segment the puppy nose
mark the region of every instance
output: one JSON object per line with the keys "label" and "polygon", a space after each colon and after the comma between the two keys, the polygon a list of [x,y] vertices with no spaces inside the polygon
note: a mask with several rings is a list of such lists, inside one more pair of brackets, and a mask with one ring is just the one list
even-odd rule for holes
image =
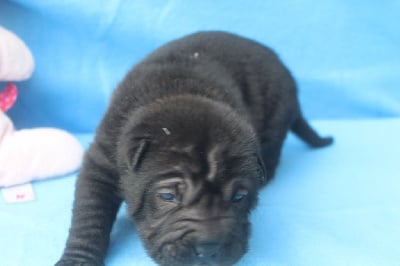
{"label": "puppy nose", "polygon": [[196,244],[194,248],[195,252],[196,255],[200,262],[209,262],[213,260],[217,255],[219,252],[220,248],[220,244],[211,242],[208,242],[204,243],[200,243]]}

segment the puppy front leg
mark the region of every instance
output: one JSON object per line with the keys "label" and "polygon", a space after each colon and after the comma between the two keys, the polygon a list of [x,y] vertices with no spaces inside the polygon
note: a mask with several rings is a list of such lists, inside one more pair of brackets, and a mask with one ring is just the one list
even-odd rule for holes
{"label": "puppy front leg", "polygon": [[75,198],[74,202],[73,211],[72,223],[63,256],[56,266],[93,266],[104,265],[103,261],[108,247],[110,232],[121,202],[118,192],[118,177],[115,168],[100,147],[101,146],[94,143],[86,155],[82,169],[76,184]]}

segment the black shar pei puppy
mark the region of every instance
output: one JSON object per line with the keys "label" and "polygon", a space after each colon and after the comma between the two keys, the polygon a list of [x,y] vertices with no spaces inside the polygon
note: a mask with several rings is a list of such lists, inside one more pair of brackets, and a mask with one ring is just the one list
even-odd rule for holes
{"label": "black shar pei puppy", "polygon": [[134,68],[125,78],[114,93],[110,106],[97,131],[95,139],[87,153],[76,186],[72,224],[63,257],[56,265],[102,265],[109,241],[110,231],[122,201],[126,202],[128,211],[149,254],[159,265],[171,266],[188,265],[233,265],[247,251],[249,232],[248,214],[256,206],[258,190],[271,179],[277,166],[285,137],[290,130],[312,147],[322,147],[332,143],[332,138],[322,138],[310,127],[301,114],[294,79],[273,51],[253,41],[224,32],[201,32],[173,41],[152,53]]}

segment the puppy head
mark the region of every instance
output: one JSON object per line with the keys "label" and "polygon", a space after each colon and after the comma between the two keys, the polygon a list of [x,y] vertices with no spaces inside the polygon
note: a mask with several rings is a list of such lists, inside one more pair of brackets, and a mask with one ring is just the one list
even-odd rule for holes
{"label": "puppy head", "polygon": [[264,175],[264,168],[260,159],[257,140],[251,127],[241,119],[228,107],[219,105],[201,98],[184,97],[166,101],[137,111],[125,128],[120,140],[118,159],[122,173],[121,184],[125,200],[128,206],[129,213],[135,223],[146,248],[153,259],[161,265],[230,265],[237,261],[247,250],[249,231],[249,223],[248,218],[250,211],[256,204],[258,191]]}

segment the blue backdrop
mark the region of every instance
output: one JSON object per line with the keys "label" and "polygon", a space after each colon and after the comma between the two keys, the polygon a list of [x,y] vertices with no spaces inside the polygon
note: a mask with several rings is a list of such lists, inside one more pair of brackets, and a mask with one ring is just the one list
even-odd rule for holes
{"label": "blue backdrop", "polygon": [[37,66],[32,78],[21,85],[20,98],[10,114],[19,128],[41,125],[62,127],[76,132],[93,131],[105,109],[112,91],[131,66],[161,44],[194,31],[215,29],[231,31],[254,39],[270,46],[277,51],[296,77],[301,91],[300,97],[306,114],[309,118],[320,119],[391,117],[400,115],[400,40],[399,1],[374,1],[338,0],[316,1],[309,0],[291,1],[241,1],[125,0],[68,0],[54,1],[32,0],[16,0],[0,2],[0,23],[20,36],[33,51]]}

